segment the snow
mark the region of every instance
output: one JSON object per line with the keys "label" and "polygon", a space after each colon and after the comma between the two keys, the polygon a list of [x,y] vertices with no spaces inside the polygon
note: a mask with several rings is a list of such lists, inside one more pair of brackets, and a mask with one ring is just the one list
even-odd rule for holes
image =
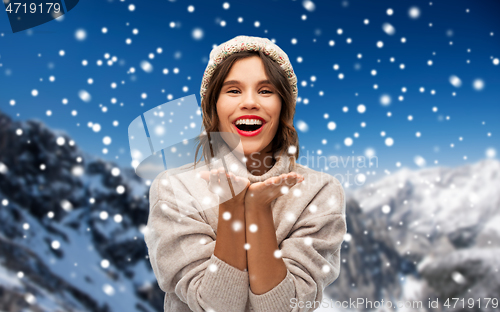
{"label": "snow", "polygon": [[14,288],[21,288],[23,287],[22,283],[20,283],[19,279],[16,274],[11,271],[7,270],[6,268],[1,265],[0,266],[0,283],[3,287],[11,289]]}
{"label": "snow", "polygon": [[[25,230],[26,239],[13,239],[12,241],[31,250],[41,259],[46,259],[52,274],[57,276],[81,291],[88,294],[102,306],[107,305],[114,311],[126,311],[140,302],[145,308],[149,306],[136,297],[134,284],[144,284],[144,280],[155,280],[154,274],[147,268],[147,261],[141,261],[133,267],[137,281],[131,280],[120,270],[111,264],[107,269],[103,269],[100,264],[103,259],[99,253],[94,249],[91,234],[86,231],[85,220],[83,216],[86,212],[83,207],[67,215],[60,223],[52,222],[51,226],[65,235],[61,236],[56,232],[49,232],[34,218],[23,210],[18,210],[22,220],[30,225],[29,230]],[[0,265],[0,280],[3,285],[8,285],[17,288],[23,287],[16,275]],[[58,300],[41,290],[43,295],[36,296],[36,302],[52,311],[56,309],[52,304]],[[50,242],[57,241],[59,245],[58,249],[64,254],[61,259],[56,257],[45,240],[47,237]],[[138,240],[143,238],[137,229],[130,229],[126,234],[129,240],[136,235]],[[75,230],[64,224],[75,220],[80,222],[80,228]],[[115,289],[111,297],[102,290],[106,284]],[[105,271],[113,271],[117,276],[116,280],[111,279]],[[114,228],[108,227],[100,230],[111,232]],[[86,275],[92,279],[92,284],[85,280]],[[107,225],[116,222],[110,220]],[[76,298],[73,303],[77,304]],[[121,239],[126,237],[122,235]]]}

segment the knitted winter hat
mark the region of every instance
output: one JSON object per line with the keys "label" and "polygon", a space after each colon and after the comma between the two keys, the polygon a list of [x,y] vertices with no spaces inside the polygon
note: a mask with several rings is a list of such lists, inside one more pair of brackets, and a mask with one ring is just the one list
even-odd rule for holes
{"label": "knitted winter hat", "polygon": [[203,76],[200,94],[202,103],[205,96],[208,85],[216,66],[218,65],[229,56],[235,53],[247,50],[248,51],[261,51],[279,64],[286,74],[291,85],[294,96],[294,104],[296,104],[298,91],[297,88],[297,79],[287,55],[283,50],[267,38],[263,38],[257,37],[241,35],[221,44],[213,49],[210,54],[210,59]]}

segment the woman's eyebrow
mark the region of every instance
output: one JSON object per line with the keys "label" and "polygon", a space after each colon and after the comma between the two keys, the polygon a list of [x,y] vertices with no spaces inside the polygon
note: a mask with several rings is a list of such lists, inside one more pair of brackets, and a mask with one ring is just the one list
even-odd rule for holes
{"label": "woman's eyebrow", "polygon": [[[222,86],[223,87],[227,85],[238,84],[242,83],[241,82],[237,80],[227,80],[229,81],[224,82]],[[270,84],[272,83],[268,80],[262,80],[258,82],[258,85],[265,84]]]}

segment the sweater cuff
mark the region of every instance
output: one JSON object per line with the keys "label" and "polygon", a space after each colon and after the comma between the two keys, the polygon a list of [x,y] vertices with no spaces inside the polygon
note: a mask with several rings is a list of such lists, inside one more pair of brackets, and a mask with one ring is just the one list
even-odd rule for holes
{"label": "sweater cuff", "polygon": [[230,265],[212,254],[209,264],[205,272],[200,288],[200,292],[204,300],[212,306],[209,307],[217,311],[243,311],[248,297],[249,280],[247,271],[242,271]]}
{"label": "sweater cuff", "polygon": [[287,268],[287,274],[285,278],[276,286],[274,288],[263,294],[259,295],[254,294],[249,287],[249,297],[251,305],[255,311],[260,312],[265,312],[269,311],[276,312],[287,312],[291,311],[292,307],[291,299],[295,297],[295,286],[291,272]]}

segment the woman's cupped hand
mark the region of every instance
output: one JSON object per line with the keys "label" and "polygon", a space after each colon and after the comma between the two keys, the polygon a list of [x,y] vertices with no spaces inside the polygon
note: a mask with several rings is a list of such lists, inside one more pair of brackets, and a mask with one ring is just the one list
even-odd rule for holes
{"label": "woman's cupped hand", "polygon": [[245,196],[245,208],[252,209],[262,207],[268,207],[271,203],[273,201],[279,197],[288,193],[291,188],[304,180],[303,176],[294,172],[289,172],[291,173],[281,175],[276,177],[271,177],[264,181],[251,184],[248,189]]}
{"label": "woman's cupped hand", "polygon": [[[250,186],[250,181],[246,178],[234,175],[234,173],[225,171],[222,167],[218,169],[213,169],[210,171],[200,171],[200,177],[206,181],[208,189],[213,193],[219,195],[219,203],[223,203],[227,201],[230,201],[234,203],[244,204],[245,196],[249,186]],[[231,191],[231,186],[232,186],[234,194]]]}
{"label": "woman's cupped hand", "polygon": [[[304,177],[298,173],[292,172],[275,177],[269,178],[262,182],[258,182],[251,184],[247,178],[236,176],[234,173],[225,171],[223,167],[209,171],[200,171],[200,177],[206,181],[208,189],[213,193],[218,195],[221,203],[228,201],[236,203],[242,203],[246,206],[253,207],[261,207],[270,205],[272,201],[285,194],[295,185],[303,181]],[[235,196],[234,198],[229,183],[231,183]]]}

